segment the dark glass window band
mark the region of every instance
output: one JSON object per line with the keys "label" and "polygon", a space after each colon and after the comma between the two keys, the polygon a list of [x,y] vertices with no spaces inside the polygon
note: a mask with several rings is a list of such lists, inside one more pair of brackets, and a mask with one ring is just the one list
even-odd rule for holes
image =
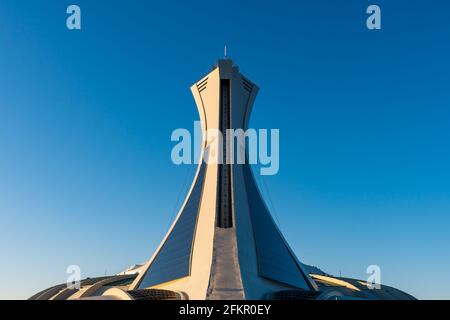
{"label": "dark glass window band", "polygon": [[190,275],[190,270],[192,249],[198,217],[202,193],[206,170],[206,165],[203,161],[195,184],[183,210],[171,232],[148,269],[139,286],[140,289],[175,280]]}

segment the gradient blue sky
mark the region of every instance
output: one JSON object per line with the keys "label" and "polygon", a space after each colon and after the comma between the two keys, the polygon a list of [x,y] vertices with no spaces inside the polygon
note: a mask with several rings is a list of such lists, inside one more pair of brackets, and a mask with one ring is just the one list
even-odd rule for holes
{"label": "gradient blue sky", "polygon": [[[273,199],[269,205],[282,231],[301,260],[336,275],[365,278],[367,265],[380,265],[383,281],[421,298],[450,298],[450,61],[450,3],[446,1],[364,1],[360,0],[276,1],[165,1],[117,0],[103,1],[1,0],[0,11],[0,298],[27,298],[38,290],[65,281],[67,265],[80,264],[83,277],[114,273],[148,259],[164,235],[180,205],[179,193],[184,197],[188,186],[182,183],[193,175],[193,168],[171,164],[171,130],[181,127],[191,128],[198,115],[188,87],[209,70],[227,43],[230,54],[244,73],[261,87],[250,126],[257,128],[280,128],[281,139],[280,172],[276,176],[264,177],[263,194]],[[365,26],[367,5],[375,3],[382,7],[383,31],[368,31]],[[74,2],[82,8],[82,31],[70,32],[65,27],[66,7]]]}

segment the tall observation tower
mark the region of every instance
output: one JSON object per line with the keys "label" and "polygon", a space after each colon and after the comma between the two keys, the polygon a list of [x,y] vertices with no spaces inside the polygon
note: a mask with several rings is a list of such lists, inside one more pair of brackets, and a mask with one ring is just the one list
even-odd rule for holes
{"label": "tall observation tower", "polygon": [[[219,60],[215,68],[191,87],[201,120],[203,139],[200,163],[188,194],[172,226],[152,257],[145,265],[133,267],[117,275],[82,280],[76,288],[64,283],[47,289],[34,295],[31,300],[97,299],[153,300],[158,299],[352,299],[412,299],[414,298],[394,288],[383,286],[377,290],[369,290],[363,280],[330,277],[316,268],[305,271],[274,222],[258,189],[248,161],[226,161],[234,158],[234,145],[231,138],[226,136],[227,129],[246,131],[258,88],[254,83],[242,75],[229,59]],[[222,143],[218,143],[217,131],[223,133]],[[205,161],[214,157],[217,161]]]}
{"label": "tall observation tower", "polygon": [[219,156],[224,161],[201,161],[190,191],[173,225],[157,250],[133,285],[137,290],[150,287],[184,292],[192,299],[260,299],[267,293],[279,290],[297,288],[310,291],[316,289],[316,285],[302,269],[301,265],[283,237],[273,220],[258,189],[249,164],[231,164],[225,160],[233,153],[230,147],[230,137],[226,137],[226,129],[239,129],[246,130],[258,89],[256,85],[240,73],[238,68],[228,59],[219,60],[213,71],[193,85],[191,89],[200,114],[203,136],[202,155],[209,157],[217,148],[216,136],[208,133],[220,130],[224,137]]}

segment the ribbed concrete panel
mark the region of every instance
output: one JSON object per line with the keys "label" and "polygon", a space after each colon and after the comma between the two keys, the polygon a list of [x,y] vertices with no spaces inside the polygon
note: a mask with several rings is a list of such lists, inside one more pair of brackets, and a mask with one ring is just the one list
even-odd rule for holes
{"label": "ribbed concrete panel", "polygon": [[211,270],[211,276],[207,296],[207,300],[241,300],[245,298],[245,296],[241,279],[240,268],[237,255],[237,245],[235,232],[235,228],[223,228],[217,227],[215,232],[213,260]]}

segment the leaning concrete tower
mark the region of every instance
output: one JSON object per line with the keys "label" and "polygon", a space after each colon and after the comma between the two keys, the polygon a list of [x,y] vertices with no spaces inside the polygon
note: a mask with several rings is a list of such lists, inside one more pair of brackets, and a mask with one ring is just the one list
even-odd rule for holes
{"label": "leaning concrete tower", "polygon": [[[154,288],[181,292],[191,299],[260,299],[274,291],[293,289],[316,290],[316,285],[305,272],[274,222],[261,196],[248,163],[225,160],[234,158],[234,150],[231,137],[227,137],[227,129],[247,129],[252,107],[259,88],[251,81],[242,75],[229,59],[218,60],[217,66],[208,75],[197,82],[191,88],[200,116],[203,134],[202,159],[187,197],[175,221],[153,256],[133,284],[132,289]],[[223,143],[218,144],[216,134],[217,130],[223,134]],[[214,157],[220,161],[206,161]]]}
{"label": "leaning concrete tower", "polygon": [[201,161],[188,194],[172,226],[152,257],[145,265],[136,265],[116,275],[85,279],[75,283],[64,283],[48,288],[33,295],[29,300],[72,300],[79,299],[112,300],[255,299],[339,300],[356,299],[385,300],[410,300],[415,298],[394,288],[383,285],[374,291],[370,284],[362,280],[332,277],[319,269],[301,264],[288,245],[273,220],[261,196],[246,157],[245,142],[235,145],[228,129],[246,132],[252,107],[258,91],[258,87],[241,74],[229,59],[220,60],[211,72],[191,87],[201,119],[202,132]]}

